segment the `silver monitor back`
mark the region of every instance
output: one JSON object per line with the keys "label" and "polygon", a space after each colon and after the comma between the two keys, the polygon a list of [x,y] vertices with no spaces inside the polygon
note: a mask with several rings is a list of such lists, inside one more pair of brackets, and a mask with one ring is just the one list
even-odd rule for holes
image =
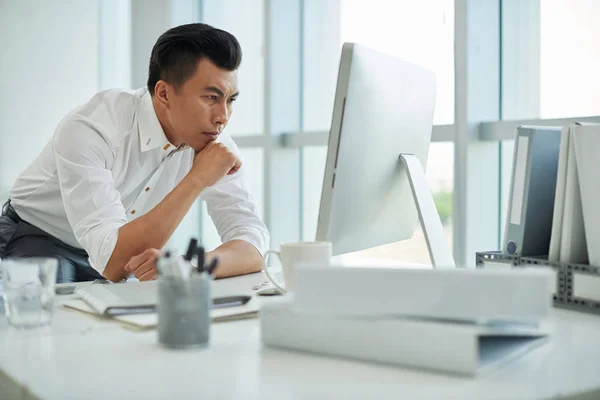
{"label": "silver monitor back", "polygon": [[331,241],[334,255],[352,252],[408,239],[412,237],[418,222],[418,216],[410,185],[399,159],[400,153],[415,154],[425,170],[431,135],[435,102],[436,77],[431,71],[357,44],[344,43],[340,63],[317,229],[316,240]]}

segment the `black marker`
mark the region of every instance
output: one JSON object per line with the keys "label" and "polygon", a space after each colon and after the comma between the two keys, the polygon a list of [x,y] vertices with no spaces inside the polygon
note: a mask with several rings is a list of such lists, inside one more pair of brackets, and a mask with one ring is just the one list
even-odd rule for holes
{"label": "black marker", "polygon": [[190,262],[195,253],[196,253],[198,241],[194,238],[192,238],[189,243],[187,251],[183,259],[189,262]]}

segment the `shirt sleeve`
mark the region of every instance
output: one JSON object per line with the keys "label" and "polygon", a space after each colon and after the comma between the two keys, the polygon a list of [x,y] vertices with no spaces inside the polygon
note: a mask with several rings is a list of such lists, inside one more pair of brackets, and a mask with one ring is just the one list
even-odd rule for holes
{"label": "shirt sleeve", "polygon": [[119,229],[127,223],[126,214],[122,204],[120,194],[116,189],[111,170],[115,157],[109,144],[102,135],[100,128],[85,120],[71,116],[62,121],[55,133],[53,147],[57,169],[59,185],[67,218],[77,240],[89,256],[90,264],[102,274],[116,245]]}
{"label": "shirt sleeve", "polygon": [[[199,197],[206,202],[208,213],[214,223],[223,243],[233,240],[244,240],[255,246],[262,256],[270,244],[269,232],[259,216],[258,208],[253,197],[249,191],[247,185],[246,169],[242,162],[242,167],[235,174],[226,176],[214,185],[205,189]],[[239,157],[239,151],[232,139],[226,136],[221,141]]]}

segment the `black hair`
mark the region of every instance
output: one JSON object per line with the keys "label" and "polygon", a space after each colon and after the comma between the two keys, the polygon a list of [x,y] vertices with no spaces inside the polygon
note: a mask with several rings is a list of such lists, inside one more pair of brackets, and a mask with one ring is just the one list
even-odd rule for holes
{"label": "black hair", "polygon": [[193,75],[200,60],[206,58],[213,62],[217,67],[231,71],[237,70],[241,62],[242,54],[240,44],[234,36],[227,32],[202,23],[192,23],[171,28],[159,37],[152,50],[149,65],[149,74],[147,84],[149,92],[153,95],[155,86],[158,81],[163,80],[173,85],[178,89],[182,85]]}

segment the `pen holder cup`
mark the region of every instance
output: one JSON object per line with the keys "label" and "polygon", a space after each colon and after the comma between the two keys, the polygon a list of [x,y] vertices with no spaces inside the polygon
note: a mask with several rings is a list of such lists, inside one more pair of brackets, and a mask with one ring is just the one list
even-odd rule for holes
{"label": "pen holder cup", "polygon": [[188,281],[159,276],[158,282],[158,337],[159,343],[168,348],[179,349],[198,347],[204,347],[209,344],[212,301],[210,290],[210,279],[205,275],[193,274]]}

